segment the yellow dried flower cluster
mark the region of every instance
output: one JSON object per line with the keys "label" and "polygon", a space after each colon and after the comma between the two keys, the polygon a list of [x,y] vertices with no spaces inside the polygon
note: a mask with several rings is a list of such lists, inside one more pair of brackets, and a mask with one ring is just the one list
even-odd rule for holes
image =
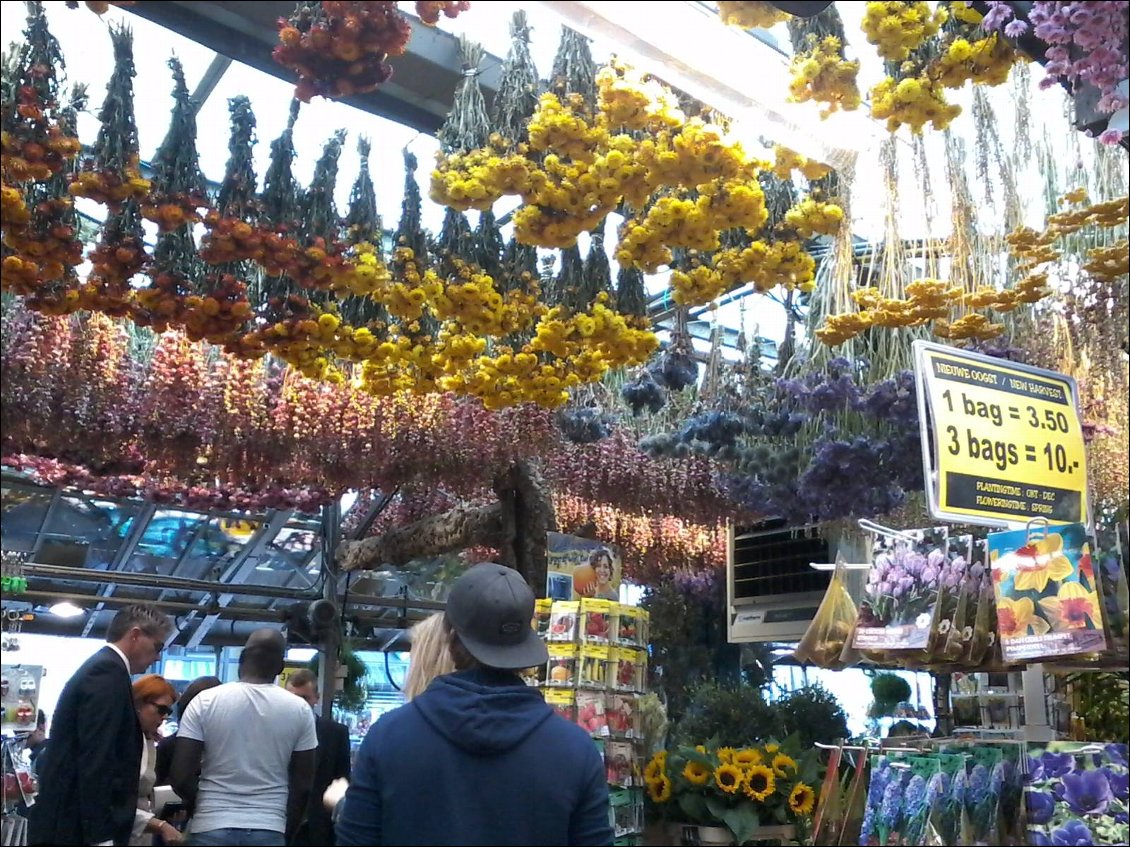
{"label": "yellow dried flower cluster", "polygon": [[1125,237],[1115,243],[1106,247],[1094,248],[1088,252],[1089,260],[1082,267],[1089,275],[1098,280],[1110,281],[1130,273],[1130,244]]}
{"label": "yellow dried flower cluster", "polygon": [[790,66],[789,101],[799,103],[812,101],[824,104],[826,108],[820,111],[822,118],[838,110],[850,111],[858,108],[862,101],[857,82],[859,62],[847,60],[844,54],[842,40],[834,36],[827,36],[821,39],[809,35],[807,49],[795,53]]}
{"label": "yellow dried flower cluster", "polygon": [[932,10],[928,2],[899,2],[895,0],[873,0],[867,2],[862,27],[869,43],[876,46],[881,57],[887,61],[902,62],[927,39],[936,35],[945,18],[945,12]]}
{"label": "yellow dried flower cluster", "polygon": [[[1079,188],[1058,198],[1058,205],[1070,207],[1048,216],[1046,228],[1039,232],[1027,227],[1018,228],[1006,237],[1011,253],[1018,261],[1018,270],[1026,272],[1046,263],[1059,261],[1061,254],[1054,243],[1058,238],[1072,234],[1087,226],[1110,228],[1124,225],[1130,215],[1130,194],[1097,203],[1089,204],[1085,189]],[[1092,249],[1084,269],[1098,280],[1112,280],[1126,273],[1125,239],[1113,245]]]}
{"label": "yellow dried flower cluster", "polygon": [[810,291],[814,288],[815,262],[797,241],[782,240],[773,242],[756,241],[742,249],[724,249],[715,254],[709,264],[698,264],[687,271],[674,270],[670,280],[675,302],[681,305],[692,306],[708,303],[721,294],[743,284],[752,283],[758,291],[766,292],[779,285],[789,289],[798,288],[803,291]]}
{"label": "yellow dried flower cluster", "polygon": [[793,171],[799,171],[807,180],[812,181],[820,179],[831,173],[833,169],[828,165],[806,157],[791,149],[778,144],[773,147],[774,157],[772,168],[774,175],[783,180],[791,179]]}
{"label": "yellow dried flower cluster", "polygon": [[878,83],[871,91],[872,104],[871,109],[873,118],[886,119],[888,131],[895,132],[903,125],[909,126],[913,133],[920,134],[926,123],[930,123],[936,131],[944,129],[961,113],[961,107],[947,103],[942,85],[926,74],[898,79],[887,77]]}
{"label": "yellow dried flower cluster", "polygon": [[768,28],[787,20],[789,15],[767,2],[758,2],[758,0],[719,0],[718,5],[719,17],[724,24],[745,29]]}
{"label": "yellow dried flower cluster", "polygon": [[987,340],[1001,335],[1004,330],[1004,325],[991,322],[985,315],[978,313],[970,313],[959,318],[952,322],[942,319],[935,322],[933,329],[934,335],[952,340],[970,339]]}
{"label": "yellow dried flower cluster", "polygon": [[839,232],[843,221],[843,209],[838,205],[806,198],[787,211],[785,218],[785,225],[794,230],[799,237],[806,239],[818,234],[831,236]]}
{"label": "yellow dried flower cluster", "polygon": [[332,278],[334,288],[337,292],[363,296],[382,291],[391,283],[391,275],[387,267],[379,257],[374,246],[367,242],[362,242],[353,247],[351,252],[343,266],[343,270]]}
{"label": "yellow dried flower cluster", "polygon": [[992,86],[1000,85],[1007,81],[1012,66],[1018,61],[1024,60],[1023,55],[1012,48],[1010,44],[996,33],[991,33],[986,37],[970,40],[964,37],[957,37],[945,43],[941,54],[931,65],[931,76],[939,81],[946,89],[961,89],[967,81]]}

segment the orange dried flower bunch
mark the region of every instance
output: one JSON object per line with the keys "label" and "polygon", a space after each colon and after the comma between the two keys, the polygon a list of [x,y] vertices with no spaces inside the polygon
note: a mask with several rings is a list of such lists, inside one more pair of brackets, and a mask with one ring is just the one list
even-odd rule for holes
{"label": "orange dried flower bunch", "polygon": [[[101,16],[108,10],[110,6],[128,6],[136,4],[136,0],[117,0],[117,3],[110,0],[84,0],[84,4],[88,9],[96,14]],[[79,4],[76,0],[67,0],[66,4],[67,8],[73,9],[77,9]]]}
{"label": "orange dried flower bunch", "polygon": [[[75,229],[72,223],[73,209],[68,198],[43,198],[34,208],[35,228],[12,227],[5,233],[4,244],[26,260],[32,260],[37,266],[37,282],[41,283],[62,279],[69,269],[73,268],[82,263],[82,243],[77,240]],[[6,227],[11,225],[9,221],[5,221]],[[30,211],[27,220],[31,220]]]}
{"label": "orange dried flower bunch", "polygon": [[148,194],[151,184],[140,175],[137,130],[135,121],[132,80],[136,73],[133,60],[132,32],[124,26],[110,29],[115,59],[114,69],[107,87],[107,94],[99,115],[100,127],[92,158],[84,160],[81,170],[72,181],[69,189],[72,196],[88,198],[106,205],[111,211],[118,212],[128,200],[139,200]]}
{"label": "orange dried flower bunch", "polygon": [[[48,29],[42,3],[31,3],[18,62],[18,73],[11,82],[14,88],[12,101],[5,102],[0,127],[0,179],[6,186],[17,186],[32,182],[43,182],[59,172],[82,149],[78,139],[60,125],[61,104],[59,94],[62,59],[58,44]],[[14,198],[5,195],[5,225],[8,211],[17,209]]]}
{"label": "orange dried flower bunch", "polygon": [[438,24],[441,15],[450,19],[454,19],[462,12],[469,10],[471,4],[466,0],[418,0],[415,4],[416,14],[425,25],[434,26]]}
{"label": "orange dried flower bunch", "polygon": [[320,3],[302,2],[290,17],[278,21],[280,42],[272,51],[274,60],[298,74],[295,96],[306,103],[315,96],[344,97],[375,90],[392,76],[392,68],[387,59],[404,53],[412,27],[394,2],[343,2],[328,0]]}

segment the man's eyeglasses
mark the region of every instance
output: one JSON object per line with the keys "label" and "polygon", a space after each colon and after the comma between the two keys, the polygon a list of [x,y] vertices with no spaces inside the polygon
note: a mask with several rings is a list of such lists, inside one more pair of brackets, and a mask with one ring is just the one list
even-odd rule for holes
{"label": "man's eyeglasses", "polygon": [[153,703],[154,708],[155,708],[161,717],[168,717],[174,711],[172,706],[157,703]]}

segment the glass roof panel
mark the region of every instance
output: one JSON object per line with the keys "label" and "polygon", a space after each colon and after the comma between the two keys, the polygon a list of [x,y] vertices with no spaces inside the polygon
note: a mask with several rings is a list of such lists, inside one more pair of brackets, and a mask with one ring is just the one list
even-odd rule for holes
{"label": "glass roof panel", "polygon": [[197,531],[203,528],[207,521],[205,517],[199,513],[170,509],[162,509],[156,511],[146,527],[137,549],[140,554],[165,558],[178,559],[193,542]]}
{"label": "glass roof panel", "polygon": [[15,487],[4,486],[0,492],[0,510],[4,516],[0,525],[0,545],[6,550],[25,552],[32,550],[37,536],[43,523],[54,494],[49,491],[38,491]]}

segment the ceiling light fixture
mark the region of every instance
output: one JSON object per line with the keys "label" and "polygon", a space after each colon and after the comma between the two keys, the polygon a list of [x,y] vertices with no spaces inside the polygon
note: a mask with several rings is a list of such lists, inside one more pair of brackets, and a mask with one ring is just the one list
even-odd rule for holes
{"label": "ceiling light fixture", "polygon": [[57,617],[64,618],[72,618],[81,616],[85,614],[85,610],[81,607],[69,601],[63,601],[54,604],[49,607],[49,612]]}

